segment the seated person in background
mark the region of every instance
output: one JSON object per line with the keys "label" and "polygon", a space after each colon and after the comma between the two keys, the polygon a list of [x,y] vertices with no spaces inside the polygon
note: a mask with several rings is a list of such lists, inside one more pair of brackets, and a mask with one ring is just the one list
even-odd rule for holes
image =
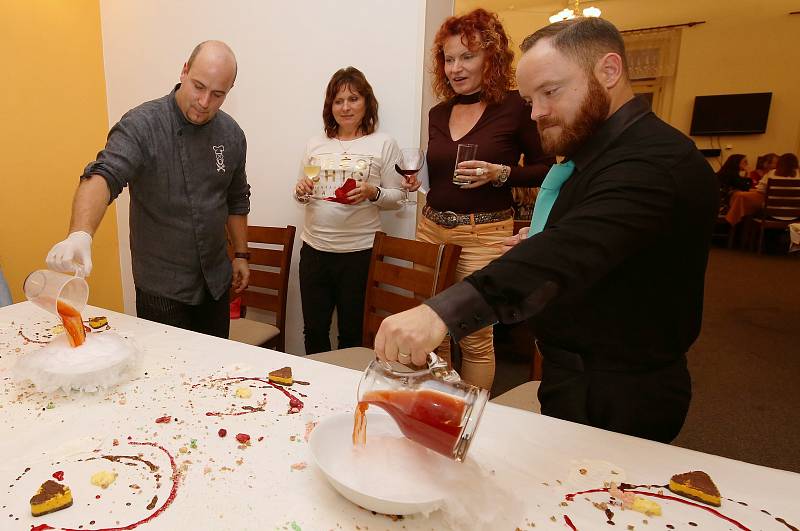
{"label": "seated person in background", "polygon": [[762,178],[771,170],[775,169],[779,156],[775,153],[769,153],[758,157],[756,167],[753,171],[750,172],[749,177],[752,183],[752,187],[755,187]]}
{"label": "seated person in background", "polygon": [[792,153],[783,153],[778,159],[775,169],[770,171],[761,179],[756,187],[756,190],[762,193],[766,193],[767,183],[771,177],[790,178],[798,177],[798,157]]}
{"label": "seated person in background", "polygon": [[[375,232],[382,230],[379,209],[399,209],[403,193],[403,178],[394,170],[400,151],[394,139],[378,130],[378,103],[372,88],[362,72],[351,66],[335,72],[327,86],[322,114],[324,131],[308,140],[303,161],[304,166],[316,167],[319,173],[314,180],[302,174],[294,187],[295,199],[305,205],[305,223],[301,236],[303,242],[300,252],[299,275],[306,355],[331,350],[329,335],[333,311],[337,308],[338,348],[361,346],[365,288]],[[314,194],[326,196],[328,200],[310,198]]]}
{"label": "seated person in background", "polygon": [[745,155],[741,154],[731,154],[717,173],[717,176],[720,188],[720,208],[719,213],[723,214],[727,213],[730,203],[730,195],[735,191],[745,191],[749,190],[751,185],[748,176],[749,163]]}

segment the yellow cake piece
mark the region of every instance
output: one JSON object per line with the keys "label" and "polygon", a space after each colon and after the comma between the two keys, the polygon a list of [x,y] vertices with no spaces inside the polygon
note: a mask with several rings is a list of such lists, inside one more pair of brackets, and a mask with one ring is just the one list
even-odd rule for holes
{"label": "yellow cake piece", "polygon": [[292,372],[291,367],[283,367],[283,368],[270,372],[268,375],[269,380],[275,383],[288,386],[293,384]]}
{"label": "yellow cake piece", "polygon": [[97,317],[93,317],[88,320],[89,325],[94,331],[108,324],[108,319],[104,316],[99,316]]}
{"label": "yellow cake piece", "polygon": [[715,506],[721,506],[721,496],[718,489],[707,473],[700,471],[694,471],[672,476],[669,483],[669,489],[673,492],[695,500],[700,501]]}
{"label": "yellow cake piece", "polygon": [[236,397],[246,399],[251,398],[252,394],[252,390],[248,387],[240,387],[236,389],[235,394]]}
{"label": "yellow cake piece", "polygon": [[91,476],[91,484],[105,489],[110,485],[116,480],[118,475],[116,471],[99,471]]}
{"label": "yellow cake piece", "polygon": [[632,510],[642,513],[648,516],[659,516],[662,514],[661,507],[657,502],[646,499],[640,496],[636,496],[631,507]]}
{"label": "yellow cake piece", "polygon": [[73,501],[70,489],[66,486],[58,483],[52,480],[49,480],[42,484],[39,488],[35,495],[30,499],[31,510],[32,516],[39,516],[54,512],[68,507],[72,505]]}

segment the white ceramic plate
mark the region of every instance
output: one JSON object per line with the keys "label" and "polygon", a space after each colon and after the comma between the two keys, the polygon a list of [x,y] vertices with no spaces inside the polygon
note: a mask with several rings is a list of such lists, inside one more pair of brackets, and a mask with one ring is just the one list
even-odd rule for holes
{"label": "white ceramic plate", "polygon": [[353,413],[344,413],[329,417],[320,422],[310,436],[309,443],[311,452],[318,466],[334,488],[343,496],[352,502],[366,509],[389,515],[404,515],[418,513],[430,513],[442,505],[444,495],[437,477],[441,469],[451,469],[456,463],[405,438],[400,432],[392,418],[381,412],[369,411],[367,415],[367,446],[355,449],[352,443]]}

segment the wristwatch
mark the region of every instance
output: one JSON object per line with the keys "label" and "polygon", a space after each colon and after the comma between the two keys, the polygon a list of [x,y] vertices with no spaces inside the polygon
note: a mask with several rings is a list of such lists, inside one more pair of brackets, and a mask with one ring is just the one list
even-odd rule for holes
{"label": "wristwatch", "polygon": [[375,198],[370,198],[368,199],[372,202],[374,202],[378,201],[382,194],[382,191],[380,187],[376,187],[377,192]]}
{"label": "wristwatch", "polygon": [[234,258],[242,258],[248,260],[250,260],[251,254],[250,252],[235,252],[234,254]]}
{"label": "wristwatch", "polygon": [[508,179],[510,174],[511,169],[510,166],[505,165],[501,165],[501,170],[496,181],[493,181],[492,184],[495,187],[500,187],[504,185]]}

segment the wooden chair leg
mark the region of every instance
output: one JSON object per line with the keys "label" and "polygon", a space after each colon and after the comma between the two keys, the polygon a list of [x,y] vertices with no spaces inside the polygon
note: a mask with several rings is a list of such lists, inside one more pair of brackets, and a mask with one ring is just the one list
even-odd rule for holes
{"label": "wooden chair leg", "polygon": [[540,381],[542,378],[542,356],[540,351],[536,342],[534,340],[533,345],[533,357],[531,365],[531,371],[529,377],[530,380],[535,381]]}
{"label": "wooden chair leg", "polygon": [[741,223],[742,224],[740,244],[740,248],[748,252],[756,250],[754,248],[756,239],[755,234],[756,230],[754,222],[746,218],[744,218]]}
{"label": "wooden chair leg", "polygon": [[283,331],[276,336],[267,341],[263,346],[266,348],[280,352],[285,352],[285,343]]}
{"label": "wooden chair leg", "polygon": [[757,247],[757,254],[762,254],[764,234],[765,230],[763,222],[760,226],[760,228]]}
{"label": "wooden chair leg", "polygon": [[738,224],[736,225],[729,225],[729,233],[727,241],[727,248],[729,249],[733,248],[735,236],[737,231]]}

